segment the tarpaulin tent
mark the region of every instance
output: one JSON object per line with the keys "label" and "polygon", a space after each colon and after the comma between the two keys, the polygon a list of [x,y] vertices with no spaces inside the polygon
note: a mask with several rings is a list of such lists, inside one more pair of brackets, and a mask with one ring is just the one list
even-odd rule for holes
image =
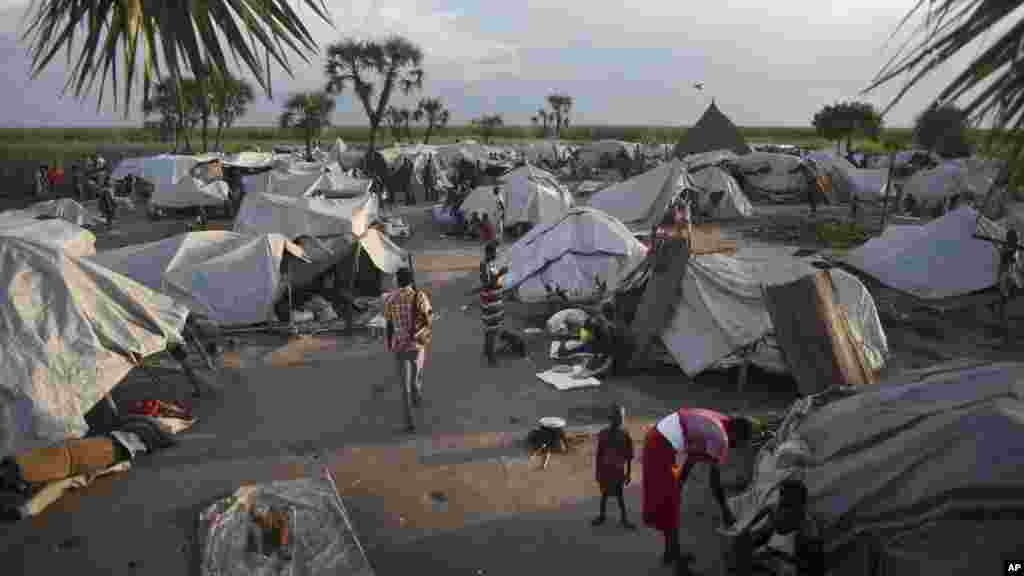
{"label": "tarpaulin tent", "polygon": [[95,236],[92,232],[65,220],[57,219],[42,220],[36,219],[27,219],[23,217],[5,217],[8,213],[0,213],[0,236],[19,238],[60,249],[69,255],[77,257],[90,255],[95,253]]}
{"label": "tarpaulin tent", "polygon": [[970,158],[945,161],[935,168],[920,171],[909,178],[903,187],[902,193],[906,195],[911,194],[920,202],[925,204],[939,202],[958,194],[968,199],[984,199],[992,188],[1002,167],[1001,161],[989,161],[979,158]]}
{"label": "tarpaulin tent", "polygon": [[[877,279],[883,284],[922,299],[940,299],[964,295],[994,286],[997,281],[999,254],[994,244],[971,237],[978,231],[979,215],[973,208],[964,206],[922,226],[910,225],[895,225],[887,227],[881,236],[870,240],[847,255],[843,262]],[[996,228],[995,223],[988,223],[989,228]],[[983,225],[987,219],[981,218]]]}
{"label": "tarpaulin tent", "polygon": [[[494,186],[482,186],[476,188],[469,193],[460,205],[459,210],[464,214],[467,219],[474,214],[482,215],[487,214],[490,222],[497,222],[499,214],[498,205],[498,197],[494,193]],[[502,189],[500,193],[502,200],[505,201],[507,207],[507,193]]]}
{"label": "tarpaulin tent", "polygon": [[696,170],[687,170],[686,175],[687,187],[697,192],[697,206],[699,211],[714,219],[724,219],[747,218],[754,216],[754,207],[743,192],[739,183],[723,168],[716,166],[709,166]]}
{"label": "tarpaulin tent", "polygon": [[280,166],[273,170],[257,175],[245,177],[246,192],[255,194],[264,193],[293,197],[305,197],[319,195],[330,198],[347,198],[359,196],[367,193],[372,183],[370,180],[356,178],[346,175],[337,164],[292,162],[285,166]]}
{"label": "tarpaulin tent", "polygon": [[254,152],[248,151],[225,157],[223,164],[227,166],[250,169],[265,169],[274,167],[275,163],[275,156],[271,153]]}
{"label": "tarpaulin tent", "polygon": [[88,259],[134,280],[151,289],[167,294],[191,310],[224,325],[243,325],[265,322],[273,319],[273,305],[281,291],[280,265],[284,254],[288,252],[301,257],[302,249],[278,234],[248,236],[226,231],[205,231],[187,233],[162,240],[99,253]]}
{"label": "tarpaulin tent", "polygon": [[807,177],[802,169],[803,161],[798,157],[787,154],[776,154],[765,152],[754,152],[741,156],[731,161],[743,175],[744,179],[743,184],[752,190],[771,193],[792,193],[805,191],[807,184]]}
{"label": "tarpaulin tent", "polygon": [[671,200],[682,190],[685,173],[682,163],[678,160],[673,160],[644,173],[601,190],[590,199],[589,206],[600,210],[620,220],[633,231],[649,231],[662,217]]}
{"label": "tarpaulin tent", "polygon": [[153,189],[149,204],[153,208],[176,208],[216,206],[223,207],[228,200],[228,185],[221,180],[207,183],[192,176],[192,169],[199,163],[219,159],[218,155],[192,156],[164,155],[144,158],[119,166],[116,172],[120,179],[129,174],[152,183]]}
{"label": "tarpaulin tent", "polygon": [[554,164],[559,162],[567,156],[571,148],[567,145],[563,143],[555,141],[539,141],[522,144],[518,149],[520,153],[525,161],[533,164],[537,164],[543,161]]}
{"label": "tarpaulin tent", "polygon": [[505,224],[511,226],[524,223],[539,225],[556,220],[565,214],[574,204],[571,193],[552,174],[533,166],[525,165],[499,178],[500,185],[505,198],[506,213]]}
{"label": "tarpaulin tent", "polygon": [[1024,454],[1019,441],[1024,434],[1024,364],[958,363],[902,374],[860,393],[821,404],[813,398],[800,399],[791,409],[774,440],[758,453],[751,489],[729,501],[737,519],[730,533],[748,528],[759,510],[778,502],[778,484],[790,478],[804,482],[808,490],[808,510],[822,537],[833,574],[962,574],[992,566],[993,571],[1005,569],[1001,562],[1020,552],[1020,518],[1024,508]]}
{"label": "tarpaulin tent", "polygon": [[342,199],[255,193],[247,193],[234,223],[234,231],[247,234],[279,233],[291,239],[304,235],[315,236],[350,235],[361,236],[378,217],[378,201],[376,195],[368,194],[354,198]]}
{"label": "tarpaulin tent", "polygon": [[621,282],[646,256],[647,250],[621,222],[593,208],[574,208],[557,220],[534,228],[506,251],[501,260],[508,262],[509,270],[503,281],[506,289],[514,289],[519,299],[526,302],[544,301],[547,297],[545,286],[564,290],[572,301],[587,300],[597,295],[595,277],[607,285],[608,290],[616,290]]}
{"label": "tarpaulin tent", "polygon": [[736,125],[712,102],[705,111],[695,125],[688,129],[681,138],[674,149],[674,157],[681,158],[689,155],[718,150],[729,150],[741,155],[751,153],[750,149]]}
{"label": "tarpaulin tent", "polygon": [[684,165],[692,169],[697,169],[709,165],[721,165],[728,161],[736,159],[738,155],[730,150],[714,150],[705,152],[686,155],[682,159]]}
{"label": "tarpaulin tent", "polygon": [[632,143],[614,140],[600,140],[586,145],[581,148],[578,154],[578,160],[582,166],[592,168],[597,168],[607,159],[613,160],[621,154],[626,154],[630,159],[634,158],[637,145]]}
{"label": "tarpaulin tent", "polygon": [[[734,255],[713,254],[692,256],[684,274],[681,301],[668,328],[660,335],[670,353],[686,374],[691,377],[723,361],[729,365],[736,350],[772,335],[772,323],[762,292],[762,287],[788,283],[818,271],[809,262],[792,256],[793,248],[767,246],[763,247],[744,247]],[[851,322],[862,337],[865,354],[875,370],[880,369],[889,350],[873,299],[864,286],[855,277],[836,268],[829,272],[836,288],[838,303],[846,308]],[[786,371],[776,344],[767,339],[750,358],[753,363],[770,370]]]}
{"label": "tarpaulin tent", "polygon": [[0,220],[38,219],[47,218],[61,219],[79,226],[90,224],[95,224],[99,221],[86,207],[70,198],[62,198],[35,203],[23,209],[0,212]]}
{"label": "tarpaulin tent", "polygon": [[88,260],[75,258],[58,249],[16,238],[0,237],[0,289],[7,297],[0,299],[0,331],[5,335],[0,348],[0,457],[41,447],[87,433],[84,415],[143,358],[165,349],[169,342],[179,342],[188,311],[169,298]]}

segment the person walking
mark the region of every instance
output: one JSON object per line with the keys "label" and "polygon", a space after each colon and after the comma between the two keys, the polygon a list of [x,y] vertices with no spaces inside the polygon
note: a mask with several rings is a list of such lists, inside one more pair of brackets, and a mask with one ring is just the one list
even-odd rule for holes
{"label": "person walking", "polygon": [[47,169],[46,165],[42,165],[35,171],[34,190],[34,194],[37,199],[44,199],[48,194]]}
{"label": "person walking", "polygon": [[504,240],[504,227],[506,211],[505,204],[500,186],[495,186],[493,190],[495,197],[497,208],[497,220],[495,224],[496,230],[496,238],[500,245]]}
{"label": "person walking", "polygon": [[[665,541],[663,564],[676,564],[677,574],[688,574],[688,563],[694,559],[692,554],[682,554],[679,541],[680,509],[683,488],[694,465],[705,462],[709,467],[711,488],[722,513],[724,525],[731,526],[736,520],[726,501],[719,467],[724,464],[730,449],[748,444],[753,435],[753,421],[743,417],[730,417],[712,410],[683,408],[666,416],[648,431],[644,444],[642,458],[643,520],[645,524],[663,533]],[[677,455],[683,455],[682,467],[675,463]]]}
{"label": "person walking", "polygon": [[515,348],[522,357],[526,357],[525,344],[521,336],[504,328],[504,304],[502,292],[502,278],[508,271],[508,266],[498,268],[496,263],[497,253],[497,243],[491,242],[485,246],[485,258],[480,267],[480,279],[482,287],[480,291],[481,318],[485,328],[484,353],[490,367],[497,367],[496,341],[499,337],[505,342],[505,349]]}
{"label": "person walking", "polygon": [[399,288],[386,297],[384,305],[384,314],[386,321],[386,343],[389,351],[394,353],[402,391],[404,412],[406,423],[405,432],[415,432],[416,427],[414,408],[421,408],[423,388],[422,384],[426,350],[429,344],[432,327],[432,311],[430,301],[426,294],[416,289],[412,282],[412,270],[406,266],[397,271],[396,278]]}
{"label": "person walking", "polygon": [[435,202],[438,200],[436,188],[436,176],[433,164],[433,158],[428,156],[425,161],[422,173],[422,178],[425,191],[426,200],[430,202]]}
{"label": "person walking", "polygon": [[601,431],[598,436],[596,458],[595,456],[596,479],[601,490],[600,514],[591,522],[593,526],[601,526],[605,521],[608,496],[613,496],[617,499],[622,527],[628,530],[634,530],[636,526],[628,520],[623,491],[631,483],[632,461],[634,457],[633,440],[624,428],[625,410],[622,406],[614,405],[610,407],[609,426]]}

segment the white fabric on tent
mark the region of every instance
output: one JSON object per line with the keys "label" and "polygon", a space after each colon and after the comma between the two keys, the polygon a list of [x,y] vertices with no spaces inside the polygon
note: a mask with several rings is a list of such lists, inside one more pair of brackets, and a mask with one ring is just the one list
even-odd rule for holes
{"label": "white fabric on tent", "polygon": [[132,279],[149,288],[169,295],[191,310],[224,325],[243,325],[270,321],[273,317],[273,305],[280,294],[280,263],[285,250],[301,257],[303,250],[279,234],[248,236],[226,231],[206,231],[187,233],[158,241],[99,253],[89,259],[98,264]]}
{"label": "white fabric on tent", "polygon": [[589,206],[600,210],[618,219],[628,226],[650,227],[653,220],[659,219],[661,215],[656,213],[664,209],[670,199],[681,190],[684,174],[680,160],[673,160],[644,173],[601,190],[590,199]]}
{"label": "white fabric on tent", "polygon": [[143,165],[145,158],[139,157],[129,157],[120,160],[111,172],[110,178],[113,180],[120,180],[125,178],[130,175],[136,177],[142,177],[143,171]]}
{"label": "white fabric on tent", "polygon": [[128,166],[123,170],[123,174],[130,174],[145,179],[154,186],[150,202],[151,206],[166,208],[180,208],[198,206],[223,206],[229,200],[229,187],[224,181],[217,181],[206,184],[190,175],[190,171],[196,164],[218,158],[210,155],[196,157],[192,156],[160,155],[153,157],[142,158],[139,163]]}
{"label": "white fabric on tent", "polygon": [[[962,364],[935,367],[926,371],[905,374],[859,393],[816,408],[804,399],[794,404],[775,441],[759,451],[751,489],[729,501],[738,519],[732,530],[746,529],[758,511],[777,502],[776,485],[790,476],[803,481],[808,489],[809,512],[819,524],[827,553],[853,559],[864,551],[877,556],[867,561],[891,567],[894,560],[904,560],[911,572],[959,574],[1019,551],[1019,533],[1009,530],[1024,507],[1024,455],[1015,442],[1024,432],[1024,377],[1024,366],[1017,364]],[[950,541],[951,551],[925,538],[938,527],[956,528],[966,521],[971,537]],[[857,561],[847,568],[840,562],[837,574],[862,574],[865,564]],[[871,550],[864,549],[855,537],[870,532]],[[1005,514],[1011,522],[999,522],[984,513]]]}
{"label": "white fabric on tent", "polygon": [[947,199],[956,194],[970,193],[969,186],[966,176],[966,170],[963,166],[953,162],[947,162],[929,170],[922,170],[910,177],[903,187],[902,194],[907,195],[913,195],[918,202],[928,204]]}
{"label": "white fabric on tent", "polygon": [[864,201],[875,201],[880,200],[885,197],[888,178],[888,171],[884,169],[875,170],[871,169],[854,169],[847,173],[851,187],[850,195]]}
{"label": "white fabric on tent", "polygon": [[628,142],[613,140],[601,140],[585,145],[580,151],[578,155],[578,159],[582,166],[592,168],[598,167],[604,158],[609,157],[613,159],[617,157],[621,152],[625,152],[631,159],[635,156],[635,149],[636,145]]}
{"label": "white fabric on tent", "polygon": [[[789,283],[818,271],[809,262],[792,256],[793,247],[746,246],[733,256],[716,254],[692,256],[684,277],[682,299],[669,326],[662,334],[662,339],[672,356],[688,376],[693,377],[733,354],[737,349],[748,345],[772,333],[771,319],[763,299],[762,287]],[[836,288],[838,303],[846,308],[851,322],[862,336],[869,357],[884,359],[888,354],[888,348],[873,300],[865,287],[856,278],[833,269],[831,273]],[[777,359],[768,358],[767,368],[777,365]],[[758,362],[756,354],[751,360]]]}
{"label": "white fabric on tent", "polygon": [[503,278],[506,289],[515,289],[518,297],[526,303],[547,300],[545,285],[564,289],[571,300],[576,301],[590,299],[596,295],[595,276],[607,284],[608,290],[615,290],[621,281],[645,259],[647,250],[621,222],[593,208],[574,208],[557,221],[534,228],[511,247],[502,257],[502,261],[508,262],[510,272]]}
{"label": "white fabric on tent", "polygon": [[845,263],[874,277],[883,284],[923,299],[939,299],[963,295],[996,285],[998,270],[998,251],[993,244],[972,237],[978,229],[978,214],[974,209],[964,206],[922,226],[889,226],[881,237],[872,239],[846,256]]}
{"label": "white fabric on tent", "polygon": [[80,226],[97,223],[98,219],[83,205],[70,198],[69,197],[35,203],[22,210],[11,210],[0,212],[0,220],[34,219],[40,217],[58,218]]}
{"label": "white fabric on tent", "polygon": [[241,168],[255,169],[270,168],[274,166],[274,155],[271,153],[266,153],[246,151],[226,157],[223,163],[227,166],[231,166]]}
{"label": "white fabric on tent", "polygon": [[314,198],[255,193],[246,193],[234,225],[234,231],[246,234],[278,233],[292,239],[302,235],[319,236],[346,235],[362,236],[377,217],[378,205],[377,196],[369,194],[352,199]]}
{"label": "white fabric on tent", "polygon": [[697,201],[700,211],[709,215],[715,219],[748,218],[754,216],[754,208],[737,181],[725,170],[716,166],[710,166],[695,172],[687,172],[688,187],[695,189],[699,192]]}
{"label": "white fabric on tent", "polygon": [[806,177],[799,168],[802,162],[800,158],[787,154],[778,154],[763,152],[753,152],[740,156],[730,161],[741,170],[748,185],[758,190],[775,193],[782,193],[803,191],[806,184]]}
{"label": "white fabric on tent", "polygon": [[687,155],[682,160],[684,165],[688,167],[698,167],[706,165],[716,165],[726,161],[734,160],[739,157],[736,153],[731,150],[717,150],[708,152]]}
{"label": "white fabric on tent", "polygon": [[69,255],[76,257],[87,256],[95,253],[95,243],[96,239],[93,233],[70,222],[59,219],[44,220],[32,219],[16,216],[7,218],[7,213],[0,213],[0,236],[19,238],[60,249]]}
{"label": "white fabric on tent", "polygon": [[560,219],[574,204],[571,193],[560,184],[555,176],[536,167],[525,165],[499,178],[506,203],[506,226],[522,223],[541,225]]}
{"label": "white fabric on tent", "polygon": [[54,248],[16,238],[0,237],[0,289],[7,297],[0,299],[0,330],[4,335],[0,352],[0,457],[22,452],[84,435],[88,429],[83,416],[136,365],[129,353],[143,358],[166,348],[168,342],[178,342],[188,311],[167,297],[85,259],[74,258]]}
{"label": "white fabric on tent", "polygon": [[388,236],[371,227],[360,239],[361,247],[369,256],[376,267],[386,274],[394,274],[407,264],[407,256],[405,250],[397,245]]}
{"label": "white fabric on tent", "polygon": [[[497,198],[493,192],[493,186],[484,186],[476,188],[467,195],[460,206],[460,211],[465,215],[467,219],[473,214],[487,214],[491,222],[497,222],[498,215],[498,205]],[[507,192],[503,186],[500,193],[507,206]],[[506,224],[508,220],[506,216]]]}

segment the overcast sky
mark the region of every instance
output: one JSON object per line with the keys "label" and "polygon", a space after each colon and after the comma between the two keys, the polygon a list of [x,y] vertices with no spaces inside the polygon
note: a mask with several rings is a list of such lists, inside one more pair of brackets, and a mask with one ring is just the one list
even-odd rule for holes
{"label": "overcast sky", "polygon": [[[575,124],[690,125],[713,98],[737,124],[745,126],[808,126],[812,115],[825,104],[857,97],[896,49],[886,42],[915,0],[832,0],[768,2],[761,0],[717,0],[713,2],[590,0],[472,2],[465,0],[327,0],[336,28],[310,18],[306,19],[321,47],[348,35],[373,36],[400,32],[424,48],[427,78],[420,96],[443,97],[457,124],[486,113],[502,113],[507,124],[527,124],[550,91],[563,91],[575,97],[572,120]],[[108,110],[97,112],[94,97],[82,102],[59,95],[66,71],[60,57],[36,80],[30,80],[26,45],[19,42],[24,1],[0,0],[0,61],[7,84],[0,109],[0,126],[76,126],[124,124],[123,116]],[[312,65],[297,66],[294,79],[279,73],[274,86],[276,103],[262,97],[240,124],[273,124],[287,91],[317,89],[325,83],[320,59],[315,57]],[[960,66],[955,62],[913,91],[885,120],[889,126],[907,126]],[[349,94],[340,96],[334,124],[360,124],[366,121]],[[895,87],[866,97],[878,106],[887,103]],[[692,89],[695,81],[706,84],[703,94]],[[129,124],[141,123],[140,113],[132,113]],[[412,100],[400,99],[395,104],[411,104]]]}

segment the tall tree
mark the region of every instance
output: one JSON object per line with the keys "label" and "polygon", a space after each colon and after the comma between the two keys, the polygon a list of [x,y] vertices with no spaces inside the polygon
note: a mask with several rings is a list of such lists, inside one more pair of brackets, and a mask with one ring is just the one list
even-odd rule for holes
{"label": "tall tree", "polygon": [[323,129],[331,125],[331,118],[336,106],[336,101],[333,96],[325,92],[302,92],[291,95],[284,105],[284,110],[279,119],[280,128],[288,129],[292,128],[302,130],[305,138],[306,156],[307,161],[312,161],[312,141]]}
{"label": "tall tree", "polygon": [[246,114],[249,106],[254,100],[255,95],[252,85],[248,82],[230,75],[224,76],[218,75],[215,79],[212,104],[213,112],[217,119],[217,128],[215,146],[216,150],[221,150],[223,130],[232,127],[238,119]]}
{"label": "tall tree", "polygon": [[174,126],[175,152],[180,152],[182,140],[184,140],[184,151],[192,153],[191,132],[200,120],[200,115],[197,108],[197,88],[198,82],[192,78],[186,78],[176,81],[172,78],[164,78],[158,82],[142,103],[143,114],[147,117],[158,114],[162,117],[163,121]]}
{"label": "tall tree", "polygon": [[569,127],[569,116],[573,103],[573,98],[567,94],[561,93],[555,93],[547,96],[547,102],[551,109],[549,119],[555,132],[556,138],[561,139],[562,129]]}
{"label": "tall tree", "polygon": [[[917,16],[925,16],[925,22],[916,32],[919,43],[906,43],[880,71],[863,92],[868,93],[901,77],[905,77],[903,85],[882,113],[887,113],[924,79],[969,48],[973,51],[976,41],[986,42],[962,71],[945,86],[932,101],[931,108],[954,103],[967,98],[962,108],[970,123],[980,125],[990,122],[992,129],[989,144],[1006,144],[1001,151],[1011,166],[1010,176],[1017,183],[1023,180],[1024,139],[1020,136],[1024,123],[1024,75],[1020,74],[1021,57],[1024,50],[1024,19],[1018,12],[1024,0],[990,1],[964,0],[918,0],[905,17],[896,32],[908,25]],[[992,30],[999,30],[999,36],[987,41]]]}
{"label": "tall tree", "polygon": [[[106,82],[110,79],[116,105],[121,82],[125,115],[129,113],[132,91],[141,76],[145,101],[163,76],[181,80],[187,72],[211,69],[219,73],[230,73],[229,56],[252,72],[261,86],[271,95],[269,64],[272,59],[291,75],[288,53],[295,53],[308,62],[307,53],[316,52],[316,41],[293,6],[294,0],[205,0],[201,3],[134,0],[104,1],[36,0],[21,39],[29,41],[33,77],[37,77],[62,49],[77,57],[68,74],[64,92],[73,89],[75,96],[82,97],[99,82],[98,107],[102,105]],[[330,22],[325,0],[300,0],[321,19]]]}
{"label": "tall tree", "polygon": [[915,122],[914,139],[917,145],[947,158],[963,157],[969,155],[970,151],[967,139],[968,117],[961,109],[951,104],[946,104],[941,106],[933,106],[928,108],[917,117]]}
{"label": "tall tree", "polygon": [[549,119],[550,115],[545,109],[541,108],[538,111],[538,115],[531,118],[532,122],[536,125],[541,124],[543,125],[541,136],[546,138],[548,134]]}
{"label": "tall tree", "polygon": [[325,71],[328,78],[327,91],[332,94],[341,94],[346,87],[351,87],[362,105],[370,124],[370,149],[375,150],[377,130],[385,115],[391,96],[396,90],[404,94],[409,94],[422,87],[424,73],[422,69],[423,53],[419,47],[401,36],[393,36],[382,42],[347,39],[328,46]]}
{"label": "tall tree", "polygon": [[862,136],[874,139],[879,137],[882,124],[881,117],[871,104],[859,102],[845,102],[826,106],[813,116],[812,123],[819,135],[831,141],[835,141],[838,149],[842,141],[846,140],[848,152],[854,136]]}
{"label": "tall tree", "polygon": [[399,112],[407,141],[412,142],[411,124],[413,115],[413,111],[406,108],[400,108]]}
{"label": "tall tree", "polygon": [[485,144],[489,144],[496,128],[500,127],[504,125],[502,116],[498,114],[493,115],[486,115],[473,121],[473,124],[479,128],[481,136],[484,140]]}
{"label": "tall tree", "polygon": [[401,109],[396,107],[388,107],[385,114],[385,121],[392,134],[392,138],[397,142],[401,140],[401,133],[404,122],[403,114]]}
{"label": "tall tree", "polygon": [[442,128],[447,125],[450,118],[450,114],[439,98],[425,98],[420,100],[412,116],[416,122],[426,121],[427,125],[424,137],[424,144],[428,144],[434,129]]}

